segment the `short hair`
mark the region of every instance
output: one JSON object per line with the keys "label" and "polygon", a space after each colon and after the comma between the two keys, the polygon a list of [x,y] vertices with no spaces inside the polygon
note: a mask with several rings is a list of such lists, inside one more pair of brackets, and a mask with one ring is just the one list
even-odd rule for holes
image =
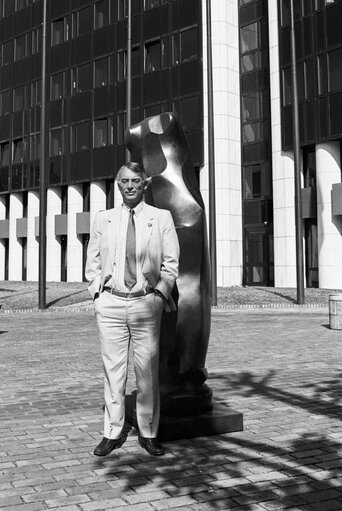
{"label": "short hair", "polygon": [[141,174],[144,181],[145,181],[147,176],[146,175],[143,165],[139,163],[129,161],[131,162],[127,162],[123,165],[122,165],[117,174],[117,178],[116,178],[118,181],[121,171],[125,168],[126,168],[138,174]]}

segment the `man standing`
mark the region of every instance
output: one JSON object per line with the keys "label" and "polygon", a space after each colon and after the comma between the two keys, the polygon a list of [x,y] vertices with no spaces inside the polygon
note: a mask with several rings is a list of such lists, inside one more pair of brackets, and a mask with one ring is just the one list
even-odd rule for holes
{"label": "man standing", "polygon": [[125,419],[125,390],[127,377],[129,344],[132,343],[137,390],[136,410],[140,444],[151,455],[159,456],[164,454],[164,449],[157,439],[160,412],[158,372],[159,368],[159,336],[162,311],[171,311],[176,309],[171,294],[178,274],[179,242],[170,212],[147,205],[143,199],[147,179],[141,164],[129,162],[119,169],[117,183],[123,199],[122,206],[97,213],[93,224],[87,252],[86,277],[89,282],[89,291],[94,300],[104,369],[104,396],[105,400],[104,423],[104,437],[94,451],[96,456],[105,456],[122,444],[122,431]]}

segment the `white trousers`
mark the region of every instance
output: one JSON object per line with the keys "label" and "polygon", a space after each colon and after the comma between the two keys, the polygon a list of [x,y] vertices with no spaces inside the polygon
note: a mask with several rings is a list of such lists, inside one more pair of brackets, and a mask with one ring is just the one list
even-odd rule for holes
{"label": "white trousers", "polygon": [[160,412],[159,381],[159,346],[160,326],[163,307],[163,300],[153,293],[143,296],[129,299],[115,296],[105,291],[95,301],[95,309],[99,334],[104,370],[104,396],[105,402],[104,425],[104,437],[114,439],[121,437],[125,419],[125,394],[128,370],[129,345],[131,341],[133,352],[137,391],[136,407],[138,428],[141,436],[151,438],[156,437],[158,432]]}

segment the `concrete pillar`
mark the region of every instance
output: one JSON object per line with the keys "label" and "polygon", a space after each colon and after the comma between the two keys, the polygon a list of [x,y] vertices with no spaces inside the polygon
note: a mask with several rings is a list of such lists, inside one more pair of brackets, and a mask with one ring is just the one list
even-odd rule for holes
{"label": "concrete pillar", "polygon": [[[0,239],[0,280],[4,280],[5,278],[5,241],[4,239]],[[4,196],[0,196],[0,220],[5,220],[6,218],[6,203],[5,198]]]}
{"label": "concrete pillar", "polygon": [[295,192],[294,183],[294,164],[293,153],[281,151],[281,108],[280,85],[279,47],[278,32],[278,3],[271,0],[268,3],[270,70],[271,125],[272,135],[272,155],[274,226],[274,270],[276,287],[296,287],[296,243],[294,197]]}
{"label": "concrete pillar", "polygon": [[332,184],[341,182],[340,153],[340,142],[329,142],[316,145],[316,168],[317,190],[317,213],[318,247],[319,283],[319,288],[338,289],[342,288],[342,223],[340,217],[332,217],[332,211],[331,196]]}
{"label": "concrete pillar", "polygon": [[106,181],[101,181],[99,182],[94,182],[90,184],[90,230],[92,227],[93,221],[95,216],[98,211],[106,209]]}
{"label": "concrete pillar", "polygon": [[36,217],[39,217],[39,194],[36,192],[28,192],[27,211],[27,281],[38,281],[39,275],[38,276],[39,256],[39,240],[36,236],[35,227],[36,221]]}
{"label": "concrete pillar", "polygon": [[77,236],[76,229],[76,214],[83,211],[83,189],[82,185],[77,186],[68,186],[68,221],[67,244],[67,280],[70,282],[82,282],[82,251],[83,247],[82,242],[79,236]]}
{"label": "concrete pillar", "polygon": [[59,189],[55,189],[49,188],[47,191],[47,210],[46,233],[46,240],[47,244],[46,249],[47,256],[46,271],[46,280],[58,282],[61,280],[61,249],[60,244],[55,235],[55,215],[61,214],[61,194]]}
{"label": "concrete pillar", "polygon": [[[241,174],[240,106],[239,34],[238,17],[238,2],[211,1],[212,59],[213,77],[215,150],[216,223],[217,251],[217,285],[221,286],[242,285],[242,231]],[[207,88],[207,38],[206,1],[202,0],[203,24],[203,56],[204,120],[204,158],[205,164],[200,175],[200,186],[208,217],[209,212],[208,193],[208,120]]]}
{"label": "concrete pillar", "polygon": [[9,228],[9,280],[13,280],[22,281],[22,246],[19,240],[16,235],[16,222],[17,218],[22,218],[23,213],[22,194],[16,194],[12,193],[10,197],[10,205]]}

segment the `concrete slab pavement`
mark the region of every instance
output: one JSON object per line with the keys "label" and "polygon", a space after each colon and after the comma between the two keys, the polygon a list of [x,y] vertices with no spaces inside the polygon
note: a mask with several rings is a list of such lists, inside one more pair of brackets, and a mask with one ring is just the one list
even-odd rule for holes
{"label": "concrete slab pavement", "polygon": [[[209,379],[216,399],[223,401],[244,414],[244,432],[164,443],[168,453],[162,458],[149,457],[138,445],[136,430],[130,430],[124,446],[104,459],[93,457],[92,452],[102,435],[102,370],[94,316],[91,311],[0,314],[0,510],[24,510],[59,509],[71,511],[116,510],[200,510],[235,509],[247,511],[288,509],[297,510],[342,510],[342,362],[342,332],[328,329],[328,309],[300,308],[288,309],[214,309],[211,340],[207,360]],[[131,367],[127,391],[135,389]]]}

